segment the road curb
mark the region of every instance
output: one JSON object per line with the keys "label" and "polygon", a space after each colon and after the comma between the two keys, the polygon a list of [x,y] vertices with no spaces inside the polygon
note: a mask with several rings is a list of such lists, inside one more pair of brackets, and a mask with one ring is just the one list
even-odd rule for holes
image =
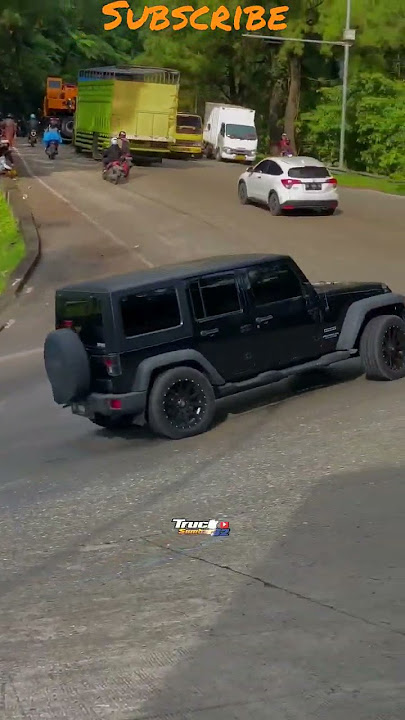
{"label": "road curb", "polygon": [[17,298],[24,287],[38,263],[41,256],[41,238],[33,216],[21,193],[17,183],[5,177],[1,184],[1,188],[17,222],[25,244],[26,250],[26,254],[19,264],[11,274],[8,279],[8,285],[5,291],[0,295],[0,313]]}

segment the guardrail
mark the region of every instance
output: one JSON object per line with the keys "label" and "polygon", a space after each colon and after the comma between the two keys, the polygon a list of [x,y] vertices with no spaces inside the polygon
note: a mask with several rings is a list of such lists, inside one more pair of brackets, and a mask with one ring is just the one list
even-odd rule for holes
{"label": "guardrail", "polygon": [[342,169],[332,165],[327,165],[328,169],[335,174],[349,174],[361,176],[375,179],[384,180],[388,182],[393,183],[400,185],[405,185],[405,180],[397,180],[387,176],[369,173],[367,172],[359,171],[348,169]]}

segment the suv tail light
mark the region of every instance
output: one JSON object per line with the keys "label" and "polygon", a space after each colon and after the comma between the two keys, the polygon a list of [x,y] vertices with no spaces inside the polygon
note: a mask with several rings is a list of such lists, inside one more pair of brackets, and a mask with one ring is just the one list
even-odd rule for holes
{"label": "suv tail light", "polygon": [[120,376],[122,372],[120,359],[119,355],[111,355],[107,356],[103,356],[102,360],[109,376],[114,377]]}
{"label": "suv tail light", "polygon": [[281,179],[281,181],[284,187],[288,189],[292,189],[290,188],[295,185],[300,185],[302,184],[300,180],[294,179]]}
{"label": "suv tail light", "polygon": [[73,321],[71,320],[64,320],[60,323],[59,328],[60,329],[73,329]]}
{"label": "suv tail light", "polygon": [[329,184],[333,185],[333,187],[336,187],[338,183],[337,182],[336,178],[330,178],[326,180],[326,183]]}

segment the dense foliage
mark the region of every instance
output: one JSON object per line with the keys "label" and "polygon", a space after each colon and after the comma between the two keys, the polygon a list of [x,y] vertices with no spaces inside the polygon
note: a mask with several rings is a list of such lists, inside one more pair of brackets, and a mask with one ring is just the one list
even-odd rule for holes
{"label": "dense foliage", "polygon": [[[117,63],[145,63],[178,68],[182,74],[181,109],[203,112],[205,100],[244,104],[255,108],[262,151],[267,151],[277,141],[284,128],[293,139],[299,152],[313,152],[330,161],[337,160],[341,106],[341,72],[342,48],[290,42],[268,43],[242,36],[244,28],[239,31],[197,31],[189,27],[177,32],[170,29],[152,33],[146,25],[137,31],[129,30],[124,20],[116,30],[104,32],[103,0],[43,0],[37,4],[24,0],[0,0],[0,110],[27,113],[39,107],[47,74],[61,74],[66,80],[74,80],[80,67]],[[405,140],[404,129],[405,16],[403,12],[403,0],[353,0],[351,25],[357,30],[356,42],[350,52],[350,83],[348,109],[347,160],[350,167],[376,172],[404,175]],[[346,0],[296,0],[287,13],[288,26],[279,36],[312,39],[341,40],[345,22]],[[238,5],[245,7],[251,3],[230,0],[226,5],[232,15]],[[143,6],[132,4],[135,16],[140,17]],[[179,7],[180,3],[168,0],[168,8]],[[217,8],[220,2],[196,4]]]}

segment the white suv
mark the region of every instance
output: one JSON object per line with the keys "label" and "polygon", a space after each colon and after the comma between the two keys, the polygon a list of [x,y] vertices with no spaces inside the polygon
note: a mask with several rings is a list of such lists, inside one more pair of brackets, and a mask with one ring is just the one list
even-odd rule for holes
{"label": "white suv", "polygon": [[238,193],[241,204],[246,204],[252,201],[268,205],[271,214],[276,216],[281,214],[285,211],[297,209],[313,209],[325,215],[333,215],[338,205],[337,180],[331,176],[327,168],[319,160],[309,157],[270,157],[261,161],[256,165],[247,169],[240,177],[238,183]]}

